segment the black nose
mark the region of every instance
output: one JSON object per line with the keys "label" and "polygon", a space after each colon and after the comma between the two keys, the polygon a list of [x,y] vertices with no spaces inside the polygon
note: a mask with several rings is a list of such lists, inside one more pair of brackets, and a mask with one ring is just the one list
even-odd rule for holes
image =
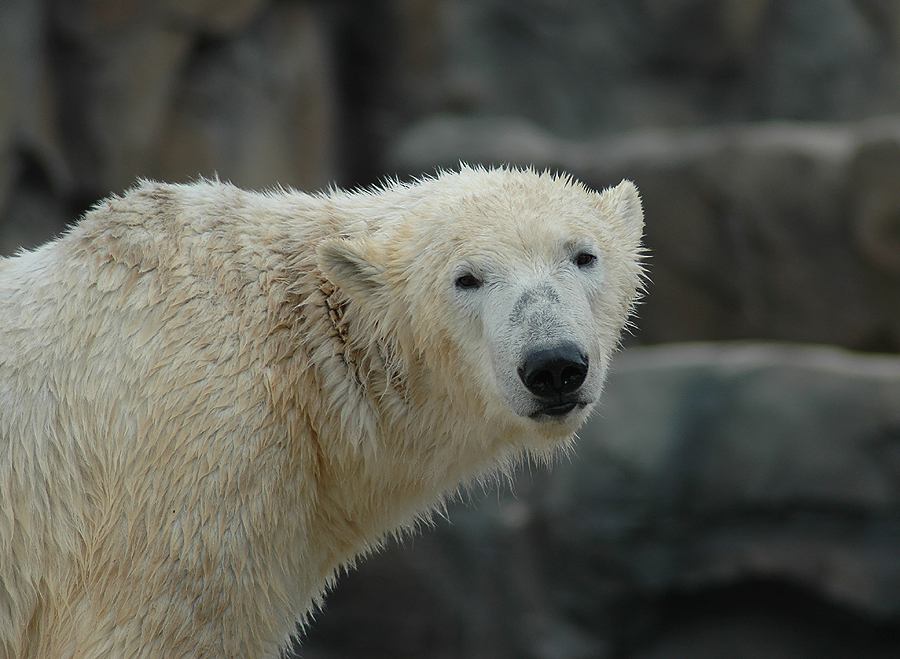
{"label": "black nose", "polygon": [[529,391],[541,398],[549,398],[575,392],[585,381],[588,371],[588,358],[573,344],[564,344],[556,347],[536,351],[527,355],[518,370],[519,377]]}

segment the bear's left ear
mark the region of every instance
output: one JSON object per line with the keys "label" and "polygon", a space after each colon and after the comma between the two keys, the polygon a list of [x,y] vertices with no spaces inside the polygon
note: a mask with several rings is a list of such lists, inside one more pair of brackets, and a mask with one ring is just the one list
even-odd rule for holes
{"label": "bear's left ear", "polygon": [[357,239],[327,238],[315,248],[319,267],[328,279],[352,296],[369,296],[384,286],[383,267],[378,261],[375,246],[368,241]]}
{"label": "bear's left ear", "polygon": [[601,193],[599,203],[600,208],[615,224],[630,242],[637,243],[641,240],[644,226],[642,204],[637,188],[631,181],[624,180],[615,187],[607,189]]}

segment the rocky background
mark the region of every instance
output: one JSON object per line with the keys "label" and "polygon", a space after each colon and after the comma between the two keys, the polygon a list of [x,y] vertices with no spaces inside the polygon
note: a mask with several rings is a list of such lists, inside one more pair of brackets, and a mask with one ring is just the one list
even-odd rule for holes
{"label": "rocky background", "polygon": [[147,176],[177,182],[215,175],[251,189],[287,185],[309,190],[374,184],[388,176],[413,177],[465,161],[567,170],[596,188],[633,178],[645,199],[652,284],[611,379],[604,408],[582,433],[577,455],[552,469],[526,468],[511,487],[470,493],[431,529],[372,558],[343,579],[296,652],[305,657],[497,657],[674,659],[684,657],[894,657],[900,655],[900,336],[900,4],[889,0],[3,0],[0,4],[0,255],[38,244],[56,234],[99,199]]}

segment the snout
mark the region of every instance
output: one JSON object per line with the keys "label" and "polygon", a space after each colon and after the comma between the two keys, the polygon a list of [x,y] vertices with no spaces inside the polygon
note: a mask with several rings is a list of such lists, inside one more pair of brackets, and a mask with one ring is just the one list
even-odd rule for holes
{"label": "snout", "polygon": [[567,414],[576,407],[583,404],[578,395],[579,390],[587,378],[589,367],[588,357],[574,343],[565,343],[553,347],[532,351],[525,356],[518,368],[518,375],[527,390],[532,393],[539,402],[539,407],[533,416],[547,415],[552,416],[561,416]]}

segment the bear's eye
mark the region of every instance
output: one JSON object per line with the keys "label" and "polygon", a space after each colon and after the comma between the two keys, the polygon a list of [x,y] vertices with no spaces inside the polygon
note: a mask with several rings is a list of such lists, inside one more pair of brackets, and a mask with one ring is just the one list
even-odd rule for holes
{"label": "bear's eye", "polygon": [[472,273],[466,273],[456,277],[455,284],[456,288],[463,290],[477,289],[482,285],[482,281]]}
{"label": "bear's eye", "polygon": [[591,265],[595,262],[597,257],[593,254],[589,252],[581,252],[577,254],[573,260],[575,264],[579,267],[586,267]]}

